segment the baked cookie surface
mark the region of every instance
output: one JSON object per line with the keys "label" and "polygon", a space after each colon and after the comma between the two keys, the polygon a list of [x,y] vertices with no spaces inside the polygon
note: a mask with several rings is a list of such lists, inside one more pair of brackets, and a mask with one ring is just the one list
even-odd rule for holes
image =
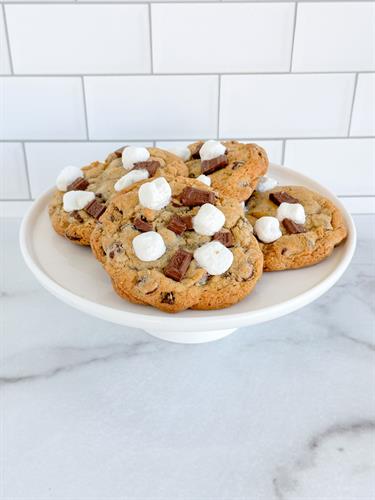
{"label": "baked cookie surface", "polygon": [[[142,190],[147,181],[140,182],[112,199],[100,222],[92,233],[91,244],[94,253],[112,279],[113,287],[120,296],[135,303],[150,305],[167,312],[176,312],[188,309],[215,309],[227,307],[238,302],[250,293],[261,276],[263,267],[263,257],[250,225],[245,216],[241,205],[238,201],[226,198],[200,182],[192,179],[178,177],[167,179],[171,192],[171,198],[163,208],[156,210],[142,206]],[[142,240],[155,241],[155,245],[142,246]],[[141,260],[149,257],[150,252],[155,256],[154,260]],[[143,254],[136,253],[139,241]],[[211,225],[213,219],[219,220],[219,226]],[[201,234],[205,232],[215,232],[209,235]],[[161,244],[161,256],[157,251]],[[206,267],[202,267],[202,262],[206,262]]]}
{"label": "baked cookie surface", "polygon": [[[56,190],[49,205],[49,213],[52,225],[56,232],[74,243],[86,246],[90,245],[90,236],[101,214],[105,209],[110,199],[116,194],[115,185],[123,176],[136,169],[136,167],[127,169],[123,167],[122,152],[124,148],[121,148],[115,152],[109,154],[105,162],[94,162],[81,169],[85,184],[72,189],[82,189],[87,192],[94,192],[97,203],[93,210],[89,214],[85,208],[69,211],[64,210],[64,195],[66,191]],[[152,165],[149,175],[151,177],[163,175],[187,175],[187,167],[180,158],[164,150],[151,148],[139,148],[148,151],[149,157],[145,163]]]}
{"label": "baked cookie surface", "polygon": [[204,143],[203,141],[199,141],[188,146],[191,153],[191,159],[186,162],[189,169],[189,176],[196,179],[200,174],[208,175],[211,180],[211,186],[226,196],[236,199],[240,201],[244,201],[248,199],[256,187],[259,177],[266,173],[268,166],[268,160],[266,152],[259,146],[255,144],[246,144],[235,141],[221,141],[221,143],[226,149],[225,155],[226,159],[219,168],[215,170],[215,164],[210,169],[210,165],[205,166],[200,157],[200,150]]}
{"label": "baked cookie surface", "polygon": [[[300,268],[313,265],[321,261],[330,255],[335,247],[347,237],[347,231],[343,218],[339,210],[331,201],[319,194],[301,186],[279,186],[268,191],[262,192],[254,192],[247,204],[247,218],[253,226],[264,256],[264,271],[274,271]],[[258,221],[263,217],[272,218],[279,232],[279,237],[273,241],[268,243],[262,242],[260,234],[256,233]],[[294,221],[287,218],[283,218],[281,205],[286,206],[289,210],[294,208],[298,205],[302,205],[305,213],[305,221]]]}

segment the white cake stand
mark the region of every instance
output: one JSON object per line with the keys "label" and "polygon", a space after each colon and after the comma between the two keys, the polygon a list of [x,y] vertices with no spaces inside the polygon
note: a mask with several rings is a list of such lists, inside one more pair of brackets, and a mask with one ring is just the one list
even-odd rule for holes
{"label": "white cake stand", "polygon": [[328,259],[318,265],[299,270],[265,273],[251,295],[238,304],[226,309],[215,311],[186,311],[172,315],[150,307],[131,304],[117,296],[112,289],[110,280],[100,264],[92,255],[90,249],[74,245],[54,232],[50,224],[47,208],[53,189],[48,190],[35,201],[22,222],[20,233],[20,245],[25,262],[41,284],[60,300],[90,315],[122,325],[141,328],[153,336],[166,340],[179,343],[199,343],[213,341],[227,336],[240,327],[258,324],[290,313],[310,303],[331,288],[342,275],[351,261],[356,246],[356,232],[352,219],[340,201],[325,188],[316,182],[297,172],[282,166],[270,165],[269,175],[279,180],[280,185],[303,185],[316,191],[330,199],[342,210],[348,229],[348,237],[345,243],[339,246]]}

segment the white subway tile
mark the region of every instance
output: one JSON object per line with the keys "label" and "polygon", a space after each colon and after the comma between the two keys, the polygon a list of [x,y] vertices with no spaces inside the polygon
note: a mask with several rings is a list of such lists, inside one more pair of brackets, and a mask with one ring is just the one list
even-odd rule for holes
{"label": "white subway tile", "polygon": [[354,86],[354,75],[344,74],[318,74],[316,75],[247,75],[223,76],[221,86],[221,100],[220,135],[226,137],[298,137],[343,136],[347,134]]}
{"label": "white subway tile", "polygon": [[375,197],[345,197],[340,199],[341,201],[349,212],[353,214],[362,214],[375,213]]}
{"label": "white subway tile", "polygon": [[216,135],[217,122],[218,78],[214,76],[142,76],[138,77],[86,77],[85,81],[90,139],[116,139],[120,138],[154,140],[166,138],[171,139],[182,139],[197,136],[208,137]]}
{"label": "white subway tile", "polygon": [[0,199],[28,199],[29,197],[28,185],[23,151],[21,143],[0,143]]}
{"label": "white subway tile", "polygon": [[152,23],[154,70],[161,73],[173,72],[177,73],[192,72],[208,73],[213,72],[255,72],[289,71],[294,15],[294,3],[280,3],[264,4],[260,3],[212,4],[201,4],[152,4]]}
{"label": "white subway tile", "polygon": [[337,139],[335,140],[290,140],[286,142],[285,165],[306,174],[324,185],[338,195],[375,195],[375,139]]}
{"label": "white subway tile", "polygon": [[[122,142],[103,142],[99,143],[79,142],[73,143],[26,143],[25,145],[28,164],[32,197],[36,197],[49,187],[55,185],[55,179],[62,168],[68,165],[73,165],[81,167],[97,160],[102,161],[112,151],[126,144]],[[136,145],[148,146],[152,143],[136,143]]]}
{"label": "white subway tile", "polygon": [[11,68],[10,64],[8,47],[5,28],[4,18],[2,10],[0,10],[0,74],[4,75],[11,73]]}
{"label": "white subway tile", "polygon": [[0,78],[0,95],[4,96],[3,118],[0,122],[0,139],[86,139],[85,123],[81,79],[75,78],[8,77]]}
{"label": "white subway tile", "polygon": [[375,73],[371,74],[359,74],[354,104],[351,128],[350,132],[352,136],[358,136],[375,135]]}
{"label": "white subway tile", "polygon": [[148,10],[146,5],[11,5],[6,8],[14,69],[15,73],[30,74],[134,73],[146,73],[150,71],[150,52]]}
{"label": "white subway tile", "polygon": [[375,16],[375,4],[371,2],[320,2],[299,4],[298,8],[293,58],[293,71],[324,71],[371,70],[375,68],[374,34]]}

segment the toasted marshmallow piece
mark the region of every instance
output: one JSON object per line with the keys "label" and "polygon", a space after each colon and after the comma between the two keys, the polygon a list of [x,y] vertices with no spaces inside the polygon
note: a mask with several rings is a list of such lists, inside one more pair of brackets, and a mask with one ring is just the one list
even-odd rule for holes
{"label": "toasted marshmallow piece", "polygon": [[129,146],[125,147],[122,153],[122,161],[124,168],[129,169],[133,168],[135,163],[139,162],[146,161],[150,158],[150,154],[148,150],[144,147]]}
{"label": "toasted marshmallow piece", "polygon": [[219,157],[220,156],[224,154],[225,154],[226,148],[221,142],[214,140],[207,140],[202,146],[199,152],[201,160],[208,160]]}
{"label": "toasted marshmallow piece", "polygon": [[225,217],[223,212],[210,203],[205,203],[207,204],[202,205],[196,215],[193,219],[193,227],[196,232],[201,235],[211,236],[213,235],[222,228],[225,222]]}
{"label": "toasted marshmallow piece", "polygon": [[270,243],[275,241],[281,237],[282,235],[280,228],[279,220],[277,218],[269,216],[263,216],[257,220],[254,226],[254,230],[259,240],[265,243]]}
{"label": "toasted marshmallow piece", "polygon": [[194,258],[200,267],[206,270],[211,275],[220,275],[226,272],[231,266],[233,262],[233,255],[231,251],[218,241],[212,241],[205,244],[194,251]]}
{"label": "toasted marshmallow piece", "polygon": [[164,177],[159,177],[152,181],[144,184],[140,187],[138,193],[140,204],[146,208],[155,210],[159,210],[167,206],[171,199],[172,192],[170,186]]}
{"label": "toasted marshmallow piece", "polygon": [[182,147],[174,146],[176,147],[172,147],[166,148],[169,152],[181,158],[185,161],[186,161],[190,160],[191,156],[191,153],[188,147],[186,147],[180,146]]}
{"label": "toasted marshmallow piece", "polygon": [[277,219],[281,222],[285,219],[289,219],[298,224],[304,224],[306,219],[305,211],[303,205],[298,203],[288,203],[284,202],[280,204],[277,210]]}
{"label": "toasted marshmallow piece", "polygon": [[132,241],[133,249],[138,259],[147,262],[156,260],[160,258],[166,251],[166,247],[162,236],[158,233],[154,231],[150,231],[137,235]]}
{"label": "toasted marshmallow piece", "polygon": [[83,172],[78,167],[72,166],[68,166],[63,168],[56,180],[56,186],[58,190],[62,191],[66,191],[69,184],[73,183],[77,179],[83,177]]}
{"label": "toasted marshmallow piece", "polygon": [[114,187],[115,191],[119,192],[120,191],[126,188],[139,181],[149,178],[149,172],[145,169],[134,169],[129,172],[123,176],[115,183]]}
{"label": "toasted marshmallow piece", "polygon": [[211,179],[210,177],[203,174],[202,174],[197,177],[197,180],[207,185],[207,186],[211,186]]}
{"label": "toasted marshmallow piece", "polygon": [[269,190],[272,189],[278,185],[278,181],[277,180],[270,177],[265,176],[261,176],[258,182],[258,184],[256,190],[259,192],[264,192]]}
{"label": "toasted marshmallow piece", "polygon": [[79,210],[83,209],[86,205],[95,199],[95,192],[77,190],[73,191],[66,192],[63,196],[63,209],[67,212],[71,212],[75,210]]}

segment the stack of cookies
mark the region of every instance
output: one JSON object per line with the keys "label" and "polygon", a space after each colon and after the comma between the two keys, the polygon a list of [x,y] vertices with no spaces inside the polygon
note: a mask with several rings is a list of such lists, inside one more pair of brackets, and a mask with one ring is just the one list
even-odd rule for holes
{"label": "stack of cookies", "polygon": [[185,148],[168,151],[157,148],[126,146],[110,154],[104,162],[95,162],[82,169],[70,166],[63,169],[56,181],[57,190],[50,203],[49,212],[54,230],[74,243],[91,247],[94,254],[111,278],[114,290],[123,298],[134,303],[150,305],[167,312],[176,312],[188,309],[219,309],[235,304],[251,293],[264,271],[279,271],[314,265],[330,255],[334,248],[346,238],[347,232],[341,213],[328,199],[301,186],[278,186],[277,180],[267,177],[268,161],[266,152],[260,146],[232,141],[198,141]]}

